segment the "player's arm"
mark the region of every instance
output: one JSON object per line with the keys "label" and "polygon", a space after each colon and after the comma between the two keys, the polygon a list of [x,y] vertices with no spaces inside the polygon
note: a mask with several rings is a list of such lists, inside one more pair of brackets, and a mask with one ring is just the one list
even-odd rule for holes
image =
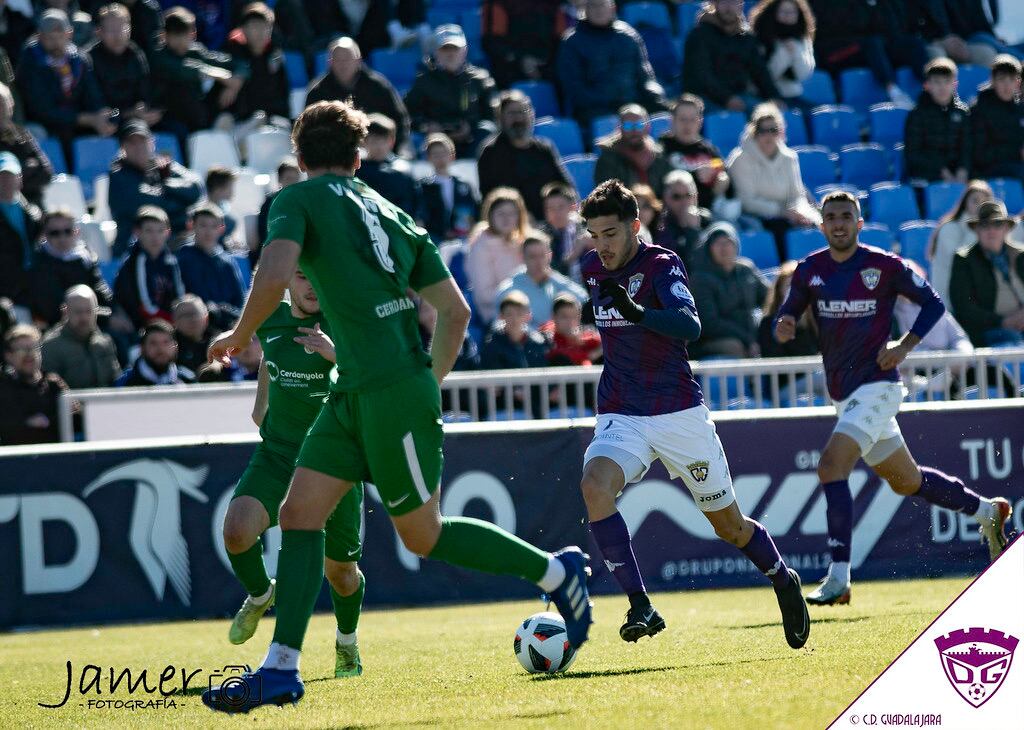
{"label": "player's arm", "polygon": [[937,323],[945,313],[945,307],[939,295],[927,281],[913,272],[908,265],[904,264],[895,279],[894,294],[902,294],[922,308],[911,328],[899,341],[887,343],[876,356],[880,368],[887,370],[898,366]]}
{"label": "player's arm", "polygon": [[450,277],[424,287],[417,293],[437,310],[437,321],[431,344],[432,370],[436,380],[440,384],[453,367],[463,344],[467,327],[471,316],[470,308],[454,280]]}
{"label": "player's arm", "polygon": [[787,343],[796,337],[796,322],[803,314],[809,302],[809,289],[807,285],[804,265],[800,264],[797,268],[791,280],[789,293],[784,303],[779,308],[775,323],[775,339],[780,343]]}
{"label": "player's arm", "polygon": [[264,247],[249,296],[244,306],[239,320],[233,329],[219,336],[211,343],[208,353],[208,361],[220,360],[227,366],[231,356],[238,353],[248,345],[257,329],[277,308],[289,283],[294,275],[301,249],[297,242],[285,239],[275,239]]}
{"label": "player's arm", "polygon": [[[667,273],[671,268],[670,261],[664,266],[665,270],[655,274],[654,286],[659,299],[664,305],[663,309],[646,308],[637,304],[623,287],[610,278],[601,281],[600,290],[601,296],[610,298],[612,306],[627,320],[670,338],[691,341],[699,337],[702,326],[697,315],[695,302],[687,286],[684,276],[675,277]],[[682,263],[677,260],[676,265],[681,271]]]}
{"label": "player's arm", "polygon": [[267,411],[268,405],[269,373],[265,361],[261,360],[258,373],[257,387],[257,391],[252,413],[252,419],[257,427],[261,427]]}

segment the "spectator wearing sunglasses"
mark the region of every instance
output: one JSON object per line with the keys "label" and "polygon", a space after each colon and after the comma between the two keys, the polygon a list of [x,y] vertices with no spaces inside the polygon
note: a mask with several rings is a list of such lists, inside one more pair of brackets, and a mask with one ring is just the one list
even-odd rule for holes
{"label": "spectator wearing sunglasses", "polygon": [[707,209],[699,207],[696,182],[692,174],[684,170],[674,170],[664,178],[664,211],[653,234],[654,243],[676,252],[686,265],[688,270],[692,269],[694,252],[698,247],[703,232],[711,220],[711,214]]}
{"label": "spectator wearing sunglasses", "polygon": [[657,195],[661,195],[664,177],[672,169],[664,154],[662,146],[650,136],[649,118],[645,108],[638,104],[627,104],[618,110],[618,130],[597,142],[598,154],[594,175],[595,185],[611,179],[618,179],[628,187],[638,184],[650,185]]}
{"label": "spectator wearing sunglasses", "polygon": [[780,259],[786,261],[785,237],[790,228],[816,226],[822,221],[820,215],[809,199],[801,177],[797,154],[785,144],[785,124],[782,114],[774,104],[766,103],[756,108],[741,138],[741,145],[728,157],[727,168],[744,214],[758,220],[774,235]]}

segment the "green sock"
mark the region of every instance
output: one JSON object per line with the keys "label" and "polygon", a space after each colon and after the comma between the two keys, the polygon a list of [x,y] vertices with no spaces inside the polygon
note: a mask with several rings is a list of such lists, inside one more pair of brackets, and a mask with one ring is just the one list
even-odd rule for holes
{"label": "green sock", "polygon": [[304,635],[323,581],[325,538],[324,530],[283,530],[278,563],[276,601],[276,622],[273,641],[301,651]]}
{"label": "green sock", "polygon": [[492,524],[481,520],[462,517],[443,517],[440,536],[429,557],[457,566],[492,574],[516,576],[536,584],[544,575],[548,566],[549,554]]}
{"label": "green sock", "polygon": [[236,554],[228,553],[228,557],[234,573],[245,589],[252,596],[263,596],[270,587],[270,579],[267,573],[263,556],[263,544],[261,538],[257,538],[256,543],[244,552]]}
{"label": "green sock", "polygon": [[360,614],[365,588],[365,576],[359,571],[359,588],[352,594],[348,596],[341,596],[331,585],[331,596],[337,621],[338,630],[344,634],[350,634],[356,631]]}

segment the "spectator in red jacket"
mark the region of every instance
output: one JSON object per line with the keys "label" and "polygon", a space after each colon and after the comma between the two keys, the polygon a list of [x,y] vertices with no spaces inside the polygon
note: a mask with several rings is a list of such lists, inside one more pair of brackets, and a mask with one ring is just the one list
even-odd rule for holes
{"label": "spectator in red jacket", "polygon": [[60,440],[58,416],[58,404],[61,393],[68,389],[63,380],[55,374],[45,374],[41,368],[40,334],[36,328],[29,325],[15,325],[4,336],[4,367],[0,377],[0,403],[4,404],[0,411],[0,444],[9,445],[55,442]]}
{"label": "spectator in red jacket", "polygon": [[561,294],[555,298],[552,308],[553,319],[542,325],[540,331],[552,345],[547,354],[548,362],[553,365],[568,365],[589,366],[602,359],[602,350],[600,336],[593,328],[581,326],[581,306],[574,296]]}

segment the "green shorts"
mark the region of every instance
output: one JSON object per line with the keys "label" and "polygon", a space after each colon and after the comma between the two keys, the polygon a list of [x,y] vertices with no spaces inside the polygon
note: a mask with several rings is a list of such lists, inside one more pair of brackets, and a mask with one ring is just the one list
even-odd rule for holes
{"label": "green shorts", "polygon": [[[290,459],[285,449],[269,447],[265,442],[260,442],[234,491],[234,497],[249,496],[259,501],[265,508],[272,527],[278,523],[279,508],[287,493],[294,470],[294,452]],[[325,529],[326,534],[325,557],[338,562],[353,562],[361,559],[361,538],[363,491],[363,484],[358,481],[339,503],[327,521]]]}
{"label": "green shorts", "polygon": [[383,389],[366,393],[331,393],[305,439],[296,464],[350,482],[369,481],[377,487],[388,513],[393,516],[405,514],[426,503],[439,486],[443,462],[442,449],[443,436],[439,388],[430,369],[420,372]]}

